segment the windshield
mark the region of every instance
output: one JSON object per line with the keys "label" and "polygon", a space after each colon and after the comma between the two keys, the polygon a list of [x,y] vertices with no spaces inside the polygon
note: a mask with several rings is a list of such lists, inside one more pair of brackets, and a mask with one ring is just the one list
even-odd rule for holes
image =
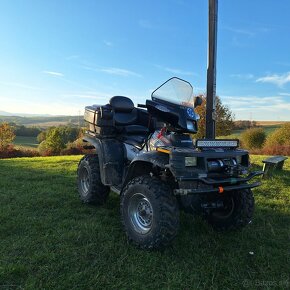
{"label": "windshield", "polygon": [[151,96],[152,100],[153,100],[157,99],[166,101],[172,103],[185,106],[189,106],[193,107],[193,89],[190,83],[181,79],[175,77],[170,79],[163,84],[154,91],[153,92]]}

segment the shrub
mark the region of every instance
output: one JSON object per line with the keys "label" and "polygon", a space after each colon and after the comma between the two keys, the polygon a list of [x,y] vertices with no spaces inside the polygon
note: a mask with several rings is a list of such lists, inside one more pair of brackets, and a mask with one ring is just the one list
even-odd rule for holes
{"label": "shrub", "polygon": [[275,146],[280,145],[290,145],[290,122],[283,125],[279,128],[275,130],[272,134],[269,135],[266,141],[265,147]]}
{"label": "shrub", "polygon": [[84,147],[82,146],[86,145],[85,141],[84,143],[81,137],[73,142],[69,142],[66,147],[66,148],[61,151],[61,155],[78,155],[83,154],[92,153],[92,150],[84,149]]}
{"label": "shrub", "polygon": [[13,145],[9,145],[4,149],[0,150],[0,158],[7,158],[26,157],[32,157],[39,156],[39,152],[37,150],[29,149],[20,148],[22,149],[16,149]]}
{"label": "shrub", "polygon": [[0,150],[3,151],[7,148],[8,148],[9,144],[11,144],[15,138],[15,136],[13,128],[7,123],[4,123],[0,124]]}
{"label": "shrub", "polygon": [[50,147],[49,149],[49,147],[46,142],[47,141],[43,141],[39,144],[38,148],[39,154],[42,156],[51,156],[56,155]]}
{"label": "shrub", "polygon": [[265,146],[262,151],[262,154],[269,155],[283,155],[290,156],[290,145],[276,145],[272,146]]}
{"label": "shrub", "polygon": [[266,134],[262,128],[252,128],[244,131],[241,135],[242,144],[248,149],[257,149],[262,148],[264,143],[266,139]]}
{"label": "shrub", "polygon": [[290,155],[290,122],[283,125],[279,128],[277,129],[271,134],[267,137],[265,145],[263,149],[263,153],[265,154],[276,155]]}

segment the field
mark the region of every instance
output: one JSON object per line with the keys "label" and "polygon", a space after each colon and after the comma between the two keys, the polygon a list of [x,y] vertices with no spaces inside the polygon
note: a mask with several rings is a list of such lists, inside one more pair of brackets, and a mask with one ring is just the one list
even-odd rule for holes
{"label": "field", "polygon": [[37,139],[36,137],[18,136],[17,135],[13,143],[18,147],[28,147],[37,148],[38,144]]}
{"label": "field", "polygon": [[[68,157],[24,158],[0,160],[0,221],[0,235],[1,239],[0,256],[0,288],[7,289],[248,289],[272,289],[274,285],[279,289],[289,289],[290,249],[290,191],[290,159],[286,164],[285,171],[264,182],[263,186],[255,190],[256,202],[255,218],[251,224],[240,232],[216,233],[201,220],[182,213],[180,233],[172,246],[162,251],[143,251],[128,245],[121,226],[119,216],[119,197],[112,193],[107,204],[101,207],[94,207],[81,204],[77,196],[76,183],[76,169],[80,156]],[[262,157],[251,157],[260,167]]]}
{"label": "field", "polygon": [[[257,126],[263,128],[267,136],[273,132],[277,129],[281,127],[282,124],[280,123],[271,122],[269,121],[268,123],[262,122],[257,122]],[[231,136],[235,136],[235,138],[238,138],[244,130],[234,130]]]}
{"label": "field", "polygon": [[79,123],[83,124],[83,117],[81,116],[38,116],[40,117],[32,116],[23,117],[21,116],[0,116],[0,123],[2,122],[15,123],[19,125],[24,125],[28,127],[35,127],[46,128],[50,126],[64,125],[73,124],[78,125]]}
{"label": "field", "polygon": [[[257,126],[263,128],[267,136],[273,132],[287,122],[283,122],[267,121],[257,121]],[[237,130],[233,130],[231,135],[223,136],[219,136],[216,138],[221,139],[229,139],[240,138],[240,135],[247,129],[235,129]]]}

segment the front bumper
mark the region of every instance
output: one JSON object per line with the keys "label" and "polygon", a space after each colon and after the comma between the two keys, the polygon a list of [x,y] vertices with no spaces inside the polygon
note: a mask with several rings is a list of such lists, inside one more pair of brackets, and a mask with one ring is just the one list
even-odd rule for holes
{"label": "front bumper", "polygon": [[263,171],[258,171],[250,173],[247,177],[231,178],[226,178],[221,180],[209,178],[202,178],[180,177],[176,179],[183,184],[194,182],[200,182],[207,186],[206,188],[195,188],[197,189],[189,188],[179,188],[174,190],[174,195],[183,195],[196,194],[215,193],[219,193],[229,191],[244,189],[254,188],[260,186],[262,182],[256,182],[248,184],[247,182],[254,178],[254,177],[263,175]]}

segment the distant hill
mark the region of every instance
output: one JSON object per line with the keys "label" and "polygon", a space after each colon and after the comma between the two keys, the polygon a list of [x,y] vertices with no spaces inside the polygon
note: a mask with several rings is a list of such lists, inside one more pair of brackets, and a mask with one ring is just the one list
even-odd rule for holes
{"label": "distant hill", "polygon": [[72,125],[79,125],[79,121],[81,126],[83,126],[84,125],[83,116],[50,116],[52,115],[46,116],[33,115],[25,116],[20,116],[10,115],[6,111],[7,115],[2,115],[2,111],[0,111],[0,123],[2,122],[15,123],[19,125],[24,125],[30,127],[34,126],[42,128],[51,127],[49,126],[67,125],[71,124]]}
{"label": "distant hill", "polygon": [[0,116],[12,116],[13,114],[8,112],[2,111],[0,111]]}
{"label": "distant hill", "polygon": [[0,110],[0,116],[11,116],[28,117],[54,117],[54,115],[48,114],[41,114],[25,113],[14,113],[3,111]]}

